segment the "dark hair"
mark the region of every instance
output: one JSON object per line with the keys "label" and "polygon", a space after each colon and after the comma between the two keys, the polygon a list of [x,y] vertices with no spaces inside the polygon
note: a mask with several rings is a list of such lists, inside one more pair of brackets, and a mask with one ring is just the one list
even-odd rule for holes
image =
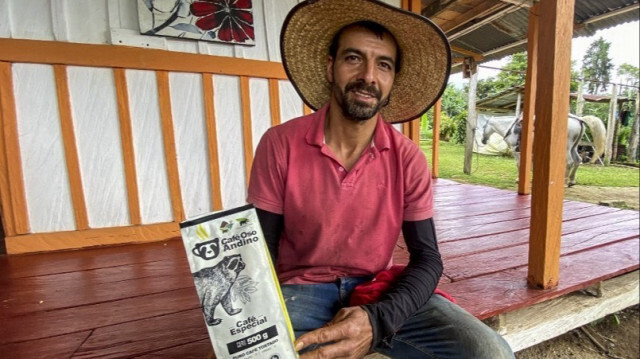
{"label": "dark hair", "polygon": [[352,23],[345,26],[338,30],[333,37],[329,47],[329,55],[335,59],[337,52],[341,35],[349,28],[360,27],[370,31],[375,34],[378,38],[382,39],[386,34],[392,39],[396,46],[395,72],[398,73],[401,68],[401,50],[395,37],[387,28],[380,24],[372,21],[365,20]]}

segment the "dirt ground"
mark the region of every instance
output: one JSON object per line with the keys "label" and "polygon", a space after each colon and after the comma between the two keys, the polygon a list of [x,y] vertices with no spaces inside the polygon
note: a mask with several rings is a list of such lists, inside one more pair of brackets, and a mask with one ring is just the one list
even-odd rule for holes
{"label": "dirt ground", "polygon": [[619,208],[633,209],[638,210],[639,208],[640,194],[640,187],[608,187],[586,186],[576,185],[569,188],[565,188],[565,199],[566,199],[599,204],[601,202],[605,202]]}
{"label": "dirt ground", "polygon": [[516,353],[516,359],[554,359],[558,358],[587,359],[611,358],[616,359],[640,359],[639,338],[640,340],[639,330],[640,326],[638,305],[636,305],[580,328],[571,331],[563,335]]}
{"label": "dirt ground", "polygon": [[[639,306],[637,305],[567,333],[563,335],[516,353],[517,359],[537,359],[566,358],[585,359],[608,358],[640,359],[640,353],[639,343],[640,337]],[[614,207],[639,210],[640,191],[639,187],[601,187],[576,185],[565,189],[565,199],[594,203],[605,202]]]}

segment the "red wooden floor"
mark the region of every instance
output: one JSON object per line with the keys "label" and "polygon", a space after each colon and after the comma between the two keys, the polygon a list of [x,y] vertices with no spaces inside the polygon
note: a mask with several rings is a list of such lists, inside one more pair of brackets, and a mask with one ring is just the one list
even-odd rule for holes
{"label": "red wooden floor", "polygon": [[[180,240],[147,244],[46,254],[0,257],[0,299],[2,303],[0,317],[0,358],[130,358],[203,358],[209,351],[207,332]],[[568,201],[564,204],[560,284],[556,289],[542,291],[528,289],[526,283],[530,197],[502,190],[438,180],[435,188],[436,223],[445,269],[440,288],[455,296],[459,304],[481,319],[559,296],[585,287],[596,282],[639,269],[639,212]],[[400,243],[395,254],[396,262],[407,261],[407,256]]]}

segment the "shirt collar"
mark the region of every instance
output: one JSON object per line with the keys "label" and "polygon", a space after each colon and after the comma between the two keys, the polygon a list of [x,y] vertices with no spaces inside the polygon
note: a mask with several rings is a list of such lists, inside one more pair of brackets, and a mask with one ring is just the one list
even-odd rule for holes
{"label": "shirt collar", "polygon": [[[328,103],[315,113],[308,115],[313,117],[312,123],[306,134],[305,138],[308,144],[320,147],[324,146],[324,125],[329,107]],[[390,130],[391,125],[384,122],[382,115],[378,115],[376,127],[371,145],[378,150],[389,149],[390,147],[390,142],[388,130]]]}

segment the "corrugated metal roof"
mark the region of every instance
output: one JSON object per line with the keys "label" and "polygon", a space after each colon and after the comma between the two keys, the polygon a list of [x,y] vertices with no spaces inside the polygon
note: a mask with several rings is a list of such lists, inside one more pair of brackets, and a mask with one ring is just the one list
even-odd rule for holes
{"label": "corrugated metal roof", "polygon": [[[522,7],[451,41],[451,45],[475,52],[484,56],[483,62],[499,59],[517,52],[526,51],[526,46],[528,25],[529,9]],[[574,36],[589,36],[601,29],[609,28],[627,22],[640,20],[640,10],[638,6],[638,0],[576,0],[575,7],[575,17]],[[465,55],[454,52],[453,57],[465,57]],[[453,72],[460,71],[460,66],[453,67]],[[627,12],[623,9],[633,9]],[[605,14],[612,14],[608,18]],[[597,18],[605,15],[601,20]]]}

